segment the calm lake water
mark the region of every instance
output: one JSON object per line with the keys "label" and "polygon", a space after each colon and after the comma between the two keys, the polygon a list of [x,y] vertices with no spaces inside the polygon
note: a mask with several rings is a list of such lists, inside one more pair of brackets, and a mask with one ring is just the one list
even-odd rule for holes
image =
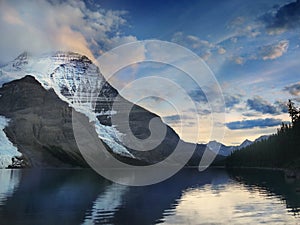
{"label": "calm lake water", "polygon": [[49,224],[53,225],[68,224],[128,224],[132,225],[155,224],[159,223],[164,224],[300,224],[300,182],[296,180],[286,180],[282,171],[252,170],[227,171],[222,169],[209,169],[201,173],[194,169],[185,169],[166,181],[158,184],[142,187],[129,187],[113,183],[102,178],[90,170],[0,170],[0,225],[14,225],[23,224],[34,225]]}

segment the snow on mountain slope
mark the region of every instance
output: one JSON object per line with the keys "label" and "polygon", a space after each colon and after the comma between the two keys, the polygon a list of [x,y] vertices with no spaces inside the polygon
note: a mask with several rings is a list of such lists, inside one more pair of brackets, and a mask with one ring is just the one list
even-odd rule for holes
{"label": "snow on mountain slope", "polygon": [[255,139],[254,143],[255,142],[259,142],[265,140],[266,140],[271,136],[269,135],[264,135],[262,136],[258,137],[260,138]]}
{"label": "snow on mountain slope", "polygon": [[[45,54],[38,57],[32,57],[25,52],[18,56],[15,60],[1,68],[2,74],[0,81],[0,85],[7,82],[24,77],[26,75],[32,75],[40,82],[45,89],[53,88],[57,95],[63,100],[68,102],[72,107],[74,103],[86,104],[94,102],[94,101],[102,87],[105,80],[96,66],[86,57],[76,53],[66,52],[59,52],[48,55]],[[84,107],[88,106],[91,110],[94,105],[84,105]]]}
{"label": "snow on mountain slope", "polygon": [[3,130],[8,124],[9,120],[6,118],[2,116],[0,116],[0,169],[2,168],[6,168],[11,165],[12,165],[12,158],[17,157],[21,157],[22,155],[17,149],[9,140]]}
{"label": "snow on mountain slope", "polygon": [[239,146],[238,145],[238,149],[241,149],[246,147],[252,144],[253,142],[247,139]]}
{"label": "snow on mountain slope", "polygon": [[247,139],[240,144],[239,146],[227,146],[219,142],[215,141],[211,141],[207,143],[207,145],[211,151],[216,152],[218,152],[218,154],[224,156],[228,156],[234,151],[239,150],[248,146],[256,142],[259,142],[267,139],[271,136],[269,135],[263,135],[253,141],[251,141]]}
{"label": "snow on mountain slope", "polygon": [[[27,52],[23,53],[11,62],[0,68],[0,86],[7,82],[24,77],[26,75],[33,75],[41,84],[47,90],[52,88],[59,97],[61,99],[66,102],[77,111],[86,115],[90,121],[95,123],[95,129],[99,136],[115,153],[128,157],[134,157],[122,144],[122,135],[113,127],[100,124],[96,117],[95,108],[96,101],[99,93],[104,88],[112,88],[110,85],[103,85],[107,82],[100,72],[98,67],[91,62],[87,57],[76,53],[68,52],[59,52],[37,56],[30,56]],[[103,111],[102,114],[110,115],[118,112]]]}
{"label": "snow on mountain slope", "polygon": [[216,141],[210,141],[207,145],[212,151],[217,152],[218,149],[218,154],[223,156],[227,156],[230,155],[233,150],[234,150],[232,146],[226,146],[221,143],[220,143]]}

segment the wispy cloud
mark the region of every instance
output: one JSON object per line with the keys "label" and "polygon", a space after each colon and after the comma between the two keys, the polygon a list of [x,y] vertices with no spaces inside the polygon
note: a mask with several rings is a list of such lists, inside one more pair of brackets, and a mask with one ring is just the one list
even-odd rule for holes
{"label": "wispy cloud", "polygon": [[188,93],[189,95],[194,101],[199,102],[207,102],[207,100],[206,96],[203,91],[199,88],[200,89],[196,89],[192,90]]}
{"label": "wispy cloud", "polygon": [[168,122],[176,122],[176,123],[180,121],[180,116],[178,115],[170,115],[172,116],[167,116],[163,117],[164,120]]}
{"label": "wispy cloud", "polygon": [[221,55],[226,53],[226,49],[223,47],[219,47],[218,49],[218,53],[221,54]]}
{"label": "wispy cloud", "polygon": [[233,108],[233,107],[241,102],[242,95],[238,94],[228,94],[226,95],[225,96],[225,106],[228,108]]}
{"label": "wispy cloud", "polygon": [[268,102],[262,98],[258,96],[253,97],[255,98],[249,99],[247,101],[247,106],[252,110],[263,113],[264,114],[270,114],[275,115],[279,114],[279,113],[275,106],[272,105]]}
{"label": "wispy cloud", "polygon": [[288,112],[287,103],[287,102],[281,100],[277,100],[272,104],[261,97],[260,96],[256,96],[251,99],[248,99],[246,103],[250,110],[252,110],[256,112],[251,112],[243,113],[244,116],[258,116],[257,112],[258,113],[274,115],[277,115]]}
{"label": "wispy cloud", "polygon": [[244,64],[245,60],[243,57],[239,56],[235,58],[234,61],[236,64],[240,65]]}
{"label": "wispy cloud", "polygon": [[291,95],[298,96],[300,95],[300,82],[299,82],[297,83],[296,83],[289,85],[283,88],[285,89],[282,90],[289,92]]}
{"label": "wispy cloud", "polygon": [[[253,50],[248,52],[240,53],[242,55],[235,55],[235,56],[231,58],[231,61],[235,62],[236,64],[241,65],[245,64],[247,61],[260,60],[266,61],[269,60],[274,60],[281,57],[286,53],[287,53],[289,46],[289,41],[287,40],[281,40],[281,41],[271,44],[269,44],[261,46],[257,46],[251,47],[256,50],[254,52]],[[240,51],[235,51],[238,52],[234,54],[236,54]]]}
{"label": "wispy cloud", "polygon": [[280,57],[285,53],[286,53],[289,45],[289,41],[287,40],[283,40],[275,44],[263,46],[260,51],[262,59],[265,60],[273,60]]}
{"label": "wispy cloud", "polygon": [[241,16],[238,16],[229,22],[226,27],[234,32],[236,37],[234,37],[230,38],[234,41],[237,39],[232,39],[238,37],[243,37],[254,38],[261,34],[261,27],[262,25],[260,23],[249,21],[249,19],[247,19]]}
{"label": "wispy cloud", "polygon": [[201,57],[206,61],[215,53],[222,55],[226,54],[226,49],[222,46],[202,39],[196,36],[192,35],[187,35],[182,32],[176,32],[171,39],[172,42],[182,45],[196,52]]}
{"label": "wispy cloud", "polygon": [[288,109],[287,102],[279,100],[278,100],[273,104],[275,104],[278,110],[279,111],[283,113],[288,113]]}
{"label": "wispy cloud", "polygon": [[236,121],[228,123],[226,123],[226,125],[229,129],[233,130],[246,129],[251,129],[257,127],[261,128],[272,127],[280,125],[282,122],[280,119],[268,118],[264,119],[260,119],[248,120]]}

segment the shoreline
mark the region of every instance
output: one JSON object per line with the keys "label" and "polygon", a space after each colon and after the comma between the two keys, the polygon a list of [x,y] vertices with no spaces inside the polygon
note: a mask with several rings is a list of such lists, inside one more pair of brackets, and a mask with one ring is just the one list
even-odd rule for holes
{"label": "shoreline", "polygon": [[232,169],[248,169],[261,170],[278,171],[282,171],[284,174],[286,178],[295,179],[300,179],[300,169],[283,168],[275,167],[229,167],[221,166],[223,167],[217,166],[219,167],[211,167],[213,168],[217,168]]}
{"label": "shoreline", "polygon": [[[268,167],[252,166],[238,166],[234,167],[218,166],[209,166],[208,169],[210,168],[215,169],[248,169],[265,170],[281,171],[285,172],[290,171],[292,171],[300,173],[300,169],[283,168],[281,167]],[[186,168],[196,169],[199,167],[197,166],[190,166],[186,167],[183,168]]]}

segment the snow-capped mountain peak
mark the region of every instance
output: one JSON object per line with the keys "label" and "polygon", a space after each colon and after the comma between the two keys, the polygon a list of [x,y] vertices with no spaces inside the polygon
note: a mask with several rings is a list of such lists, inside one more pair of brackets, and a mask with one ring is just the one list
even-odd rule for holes
{"label": "snow-capped mountain peak", "polygon": [[214,140],[215,141],[212,141],[208,142],[207,147],[208,145],[209,149],[216,153],[220,154],[218,155],[226,156],[230,155],[231,151],[232,153],[232,148],[230,146],[226,146],[221,143]]}
{"label": "snow-capped mountain peak", "polygon": [[[113,126],[106,126],[98,122],[95,111],[96,104],[99,93],[106,88],[112,90],[117,93],[115,89],[108,84],[97,66],[89,59],[86,56],[71,52],[63,52],[58,52],[36,56],[33,56],[26,52],[23,53],[11,62],[0,68],[0,87],[5,83],[18,79],[20,79],[27,75],[33,75],[37,81],[38,80],[45,89],[53,89],[60,99],[66,102],[77,111],[86,115],[91,121],[95,122],[95,128],[99,136],[115,153],[129,157],[133,157],[131,153],[122,145],[122,135]],[[112,113],[108,111],[101,113],[108,115]]]}
{"label": "snow-capped mountain peak", "polygon": [[215,140],[208,142],[207,146],[212,150],[215,150],[219,148],[219,146],[220,148],[222,144],[218,142]]}
{"label": "snow-capped mountain peak", "polygon": [[17,70],[17,69],[21,69],[26,65],[28,64],[28,52],[24,52],[18,56],[12,63],[11,66]]}
{"label": "snow-capped mountain peak", "polygon": [[210,141],[207,145],[212,151],[217,152],[218,148],[219,150],[218,154],[225,156],[227,156],[231,154],[231,152],[242,149],[249,146],[250,145],[256,142],[257,142],[268,139],[269,137],[269,135],[264,135],[258,138],[253,141],[247,139],[242,142],[239,146],[227,146],[222,144],[222,143],[215,141]]}
{"label": "snow-capped mountain peak", "polygon": [[252,144],[253,142],[247,139],[246,140],[242,142],[242,144],[237,148],[239,149],[244,148]]}

